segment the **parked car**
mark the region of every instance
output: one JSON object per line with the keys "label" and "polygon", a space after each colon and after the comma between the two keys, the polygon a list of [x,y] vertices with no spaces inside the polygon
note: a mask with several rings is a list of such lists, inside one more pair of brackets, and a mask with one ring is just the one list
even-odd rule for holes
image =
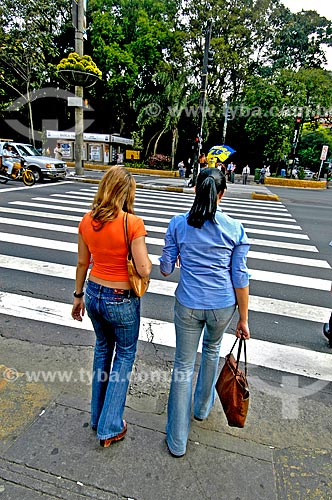
{"label": "parked car", "polygon": [[311,169],[305,168],[304,170],[305,178],[308,179],[312,179],[315,173],[310,170]]}
{"label": "parked car", "polygon": [[[55,179],[64,179],[66,176],[66,164],[64,161],[41,155],[32,145],[28,144],[14,142],[10,142],[13,148],[14,153],[23,158],[27,163],[28,168],[34,172],[36,182],[40,181],[44,178]],[[0,156],[2,153],[2,149],[6,143],[2,142],[0,145]]]}

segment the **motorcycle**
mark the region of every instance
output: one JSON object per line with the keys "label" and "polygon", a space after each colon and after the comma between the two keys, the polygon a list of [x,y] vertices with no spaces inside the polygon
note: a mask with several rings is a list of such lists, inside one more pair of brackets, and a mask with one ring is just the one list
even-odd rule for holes
{"label": "motorcycle", "polygon": [[32,186],[35,184],[36,180],[33,172],[27,167],[27,162],[23,159],[19,159],[13,163],[13,168],[11,174],[7,174],[7,167],[3,165],[2,161],[2,157],[0,155],[0,183],[6,184],[10,180],[15,180],[20,181],[21,179],[26,186]]}

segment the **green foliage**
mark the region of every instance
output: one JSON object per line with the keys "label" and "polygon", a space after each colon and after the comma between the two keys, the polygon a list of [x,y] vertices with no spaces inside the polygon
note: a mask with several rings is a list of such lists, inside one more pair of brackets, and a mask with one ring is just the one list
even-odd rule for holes
{"label": "green foliage", "polygon": [[298,179],[303,180],[305,177],[304,167],[302,166],[301,165],[298,169],[297,173],[298,177]]}
{"label": "green foliage", "polygon": [[330,153],[332,150],[332,133],[331,129],[327,129],[322,127],[315,131],[305,131],[302,135],[298,150],[298,155],[303,166],[312,170],[315,171],[319,168],[320,162],[320,157],[323,145],[328,145]]}
{"label": "green foliage", "polygon": [[[70,7],[66,0],[55,0],[51,2],[44,0],[0,0],[0,78],[6,93],[5,101],[8,105],[20,96],[27,105],[28,110],[26,114],[30,123],[31,135],[33,139],[33,127],[32,97],[31,93],[34,89],[38,89],[50,80],[50,77],[54,75],[55,67],[52,63],[53,59],[58,57],[60,50],[58,41],[65,28],[70,15]],[[24,108],[20,112],[23,116],[26,110]]]}
{"label": "green foliage", "polygon": [[125,162],[124,165],[125,167],[130,168],[143,169],[147,169],[150,167],[143,161],[138,161],[134,160],[130,162]]}
{"label": "green foliage", "polygon": [[173,51],[176,58],[179,47],[179,41],[174,26],[175,15],[179,7],[178,1],[158,2],[152,0],[133,0],[129,2],[125,0],[91,0],[89,4],[91,21],[90,37],[94,58],[105,77],[103,93],[104,99],[112,111],[109,118],[120,133],[131,133],[136,127],[136,117],[140,110],[140,103],[144,101],[146,95],[155,95],[158,90],[154,82],[154,78],[159,72],[165,58],[172,57]]}
{"label": "green foliage", "polygon": [[59,62],[61,55],[69,52],[68,47],[74,43],[74,31],[71,25],[70,1],[66,0],[0,0],[0,107],[20,95],[26,95],[48,82],[57,82],[56,70],[69,69],[97,74],[100,78],[94,89],[95,129],[118,133],[135,138],[135,146],[148,154],[159,150],[170,154],[174,160],[178,145],[182,148],[181,154],[191,154],[192,142],[200,124],[199,105],[206,19],[213,18],[211,46],[214,51],[213,66],[207,80],[207,102],[211,111],[205,118],[203,133],[203,148],[208,150],[211,141],[222,136],[224,121],[223,111],[226,95],[230,99],[233,115],[227,126],[226,142],[236,149],[239,160],[250,161],[248,147],[255,161],[266,157],[275,162],[291,151],[296,115],[301,114],[305,121],[299,148],[308,166],[317,162],[318,146],[314,135],[306,137],[306,133],[319,129],[319,119],[332,105],[332,73],[323,70],[325,45],[332,45],[332,22],[311,11],[294,14],[279,0],[216,0],[208,3],[204,0],[89,0],[87,17],[88,27],[84,51],[88,54],[81,58],[73,53]]}

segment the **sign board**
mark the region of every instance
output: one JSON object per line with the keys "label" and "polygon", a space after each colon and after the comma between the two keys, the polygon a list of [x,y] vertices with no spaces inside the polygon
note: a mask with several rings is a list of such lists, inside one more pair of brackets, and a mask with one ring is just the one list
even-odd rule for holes
{"label": "sign board", "polygon": [[126,138],[121,137],[116,135],[111,135],[111,142],[113,143],[129,145],[133,146],[134,142],[132,139]]}
{"label": "sign board", "polygon": [[73,155],[72,154],[72,144],[68,143],[62,143],[61,146],[62,158],[71,159]]}
{"label": "sign board", "polygon": [[[83,136],[84,141],[91,141],[122,144],[133,146],[134,140],[127,138],[122,137],[115,135],[106,134],[102,134],[84,133]],[[46,130],[46,137],[56,139],[64,139],[75,140],[75,132],[69,131]]]}
{"label": "sign board", "polygon": [[322,148],[321,156],[320,159],[321,161],[325,161],[327,157],[328,147],[329,146],[325,145]]}
{"label": "sign board", "polygon": [[129,160],[139,160],[140,158],[140,151],[132,150],[126,150],[126,159]]}
{"label": "sign board", "polygon": [[89,145],[89,160],[91,161],[95,161],[100,162],[101,160],[101,146],[99,145]]}
{"label": "sign board", "polygon": [[68,107],[78,107],[82,108],[83,106],[83,98],[81,97],[68,97],[67,99]]}
{"label": "sign board", "polygon": [[[46,130],[46,134],[47,138],[60,139],[64,139],[75,140],[75,132],[69,131]],[[108,134],[102,134],[84,133],[83,136],[84,141],[108,142],[110,142],[110,135]]]}

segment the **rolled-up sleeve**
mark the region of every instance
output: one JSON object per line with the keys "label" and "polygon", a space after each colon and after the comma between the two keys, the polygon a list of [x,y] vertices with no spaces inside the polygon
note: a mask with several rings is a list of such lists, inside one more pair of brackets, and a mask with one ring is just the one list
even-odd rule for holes
{"label": "rolled-up sleeve", "polygon": [[232,276],[232,281],[234,288],[243,288],[249,285],[249,281],[250,275],[247,266],[247,254],[250,248],[249,244],[242,244],[235,247],[233,251],[232,258],[232,266],[231,270]]}
{"label": "rolled-up sleeve", "polygon": [[159,258],[160,264],[160,270],[162,273],[169,274],[173,272],[177,258],[179,254],[179,250],[178,246],[176,242],[174,231],[174,220],[172,219],[168,227],[165,237],[165,244],[162,252],[162,256]]}
{"label": "rolled-up sleeve", "polygon": [[247,255],[249,251],[250,247],[249,241],[247,236],[241,223],[240,225],[239,238],[236,245],[233,250],[232,257],[232,267],[231,265],[232,280],[234,288],[244,288],[249,285],[250,274],[247,265]]}

